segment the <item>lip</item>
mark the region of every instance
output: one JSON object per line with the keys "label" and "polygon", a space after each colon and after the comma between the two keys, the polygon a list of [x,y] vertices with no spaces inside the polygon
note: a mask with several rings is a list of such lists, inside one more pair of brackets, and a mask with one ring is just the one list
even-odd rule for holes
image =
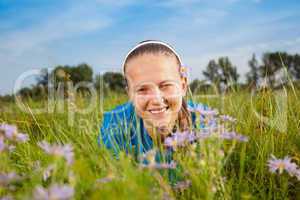
{"label": "lip", "polygon": [[154,115],[157,115],[164,114],[167,110],[168,112],[169,106],[164,106],[166,107],[162,107],[156,108],[148,109],[148,113],[149,112]]}

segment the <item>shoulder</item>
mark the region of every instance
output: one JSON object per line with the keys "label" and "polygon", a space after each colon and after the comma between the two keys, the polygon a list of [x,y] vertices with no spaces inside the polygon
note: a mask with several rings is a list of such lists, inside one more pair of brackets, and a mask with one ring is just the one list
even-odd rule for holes
{"label": "shoulder", "polygon": [[209,109],[208,105],[202,103],[191,101],[193,100],[189,100],[188,102],[187,100],[187,107],[190,112],[195,112],[197,110],[210,110],[210,107]]}
{"label": "shoulder", "polygon": [[101,124],[100,132],[98,138],[98,143],[100,146],[103,144],[109,149],[113,149],[114,153],[117,155],[119,151],[119,150],[124,149],[126,144],[127,139],[127,125],[129,121],[134,113],[134,108],[131,102],[128,102],[117,106],[111,110],[103,113],[102,126]]}
{"label": "shoulder", "polygon": [[132,103],[130,102],[126,102],[126,103],[116,106],[116,107],[109,111],[104,112],[103,115],[102,126],[104,129],[109,127],[112,125],[118,125],[122,124],[127,121],[129,121],[134,111],[134,107]]}

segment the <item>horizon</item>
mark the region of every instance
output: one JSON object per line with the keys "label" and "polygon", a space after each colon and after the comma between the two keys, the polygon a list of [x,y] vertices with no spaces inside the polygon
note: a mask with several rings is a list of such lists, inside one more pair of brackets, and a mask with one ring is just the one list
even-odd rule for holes
{"label": "horizon", "polygon": [[[300,53],[300,12],[300,3],[295,0],[290,0],[285,2],[265,0],[225,0],[221,2],[204,0],[170,0],[162,2],[144,0],[140,1],[126,0],[115,2],[111,2],[107,0],[92,0],[87,2],[75,1],[58,1],[44,2],[32,0],[26,2],[5,0],[0,2],[0,67],[6,70],[1,73],[0,84],[0,95],[11,94],[16,79],[24,72],[35,69],[52,68],[58,65],[76,65],[80,63],[86,63],[93,67],[94,75],[104,71],[121,71],[121,65],[127,52],[140,41],[148,39],[157,39],[171,44],[181,56],[184,64],[188,66],[192,75],[190,79],[203,78],[202,73],[209,61],[220,57],[228,56],[234,66],[237,66],[238,73],[243,77],[239,80],[244,80],[244,74],[249,70],[247,64],[254,52],[259,62],[263,52],[285,51],[289,53]],[[35,79],[27,81],[24,85],[32,83]]]}

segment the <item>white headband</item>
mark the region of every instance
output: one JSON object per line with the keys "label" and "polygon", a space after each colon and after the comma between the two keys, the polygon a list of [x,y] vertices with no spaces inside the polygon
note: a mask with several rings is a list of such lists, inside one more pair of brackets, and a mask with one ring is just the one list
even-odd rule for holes
{"label": "white headband", "polygon": [[122,67],[123,70],[122,70],[125,77],[125,63],[129,55],[135,50],[141,46],[148,44],[160,44],[170,49],[177,57],[180,63],[180,67],[182,66],[182,62],[180,57],[177,52],[176,52],[174,48],[173,48],[168,44],[160,41],[152,40],[147,40],[149,41],[145,41],[138,44],[129,51],[126,56],[123,62]]}

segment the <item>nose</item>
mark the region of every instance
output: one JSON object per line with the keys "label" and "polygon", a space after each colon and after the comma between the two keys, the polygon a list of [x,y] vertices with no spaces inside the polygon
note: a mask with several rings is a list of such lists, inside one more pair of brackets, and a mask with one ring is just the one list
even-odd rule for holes
{"label": "nose", "polygon": [[154,103],[161,104],[165,103],[164,100],[164,96],[160,89],[157,87],[156,86],[153,92],[152,99],[153,104]]}

